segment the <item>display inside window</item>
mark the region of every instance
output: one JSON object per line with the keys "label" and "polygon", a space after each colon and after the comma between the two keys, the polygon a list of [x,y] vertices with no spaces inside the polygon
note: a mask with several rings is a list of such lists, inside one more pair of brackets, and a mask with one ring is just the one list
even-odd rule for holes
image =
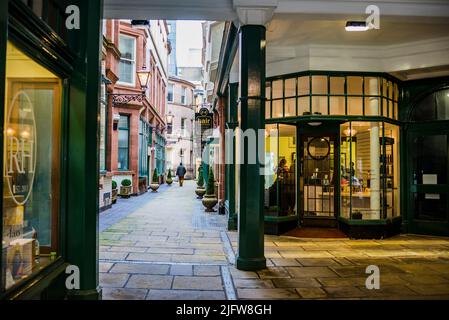
{"label": "display inside window", "polygon": [[377,220],[391,218],[399,215],[399,148],[399,128],[391,124],[379,122],[349,122],[341,125],[340,170],[340,178],[341,215],[346,218],[357,220]]}
{"label": "display inside window", "polygon": [[270,216],[292,216],[296,215],[296,127],[294,126],[276,124],[274,125],[266,125],[265,154],[265,206],[265,215]]}
{"label": "display inside window", "polygon": [[60,170],[60,129],[61,83],[59,78],[27,56],[13,44],[8,43],[7,48],[5,93],[3,156],[4,157],[3,200],[2,216],[3,222],[2,239],[1,290],[10,289],[50,263],[58,256],[57,239],[59,204]]}

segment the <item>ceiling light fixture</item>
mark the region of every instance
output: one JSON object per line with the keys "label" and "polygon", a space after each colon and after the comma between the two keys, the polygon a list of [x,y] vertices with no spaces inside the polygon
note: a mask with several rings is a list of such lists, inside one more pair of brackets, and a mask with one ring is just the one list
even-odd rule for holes
{"label": "ceiling light fixture", "polygon": [[357,32],[370,30],[366,23],[365,21],[347,21],[346,23],[345,30],[348,31],[353,31]]}

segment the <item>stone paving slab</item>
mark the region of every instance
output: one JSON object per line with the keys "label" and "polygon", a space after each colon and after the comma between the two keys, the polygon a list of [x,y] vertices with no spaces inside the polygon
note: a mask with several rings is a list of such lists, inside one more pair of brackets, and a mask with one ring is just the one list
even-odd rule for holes
{"label": "stone paving slab", "polygon": [[[238,233],[226,231],[226,217],[213,213],[205,213],[201,203],[194,195],[194,183],[188,180],[182,189],[174,185],[170,187],[161,187],[161,192],[123,200],[119,198],[120,206],[114,206],[111,212],[106,211],[101,214],[100,255],[100,284],[103,288],[103,299],[212,300],[236,297],[240,299],[449,299],[449,238],[403,235],[383,240],[318,239],[265,235],[265,255],[267,259],[267,269],[254,272],[237,270],[234,265]],[[368,290],[365,285],[367,265],[374,265],[380,268],[380,290]]]}

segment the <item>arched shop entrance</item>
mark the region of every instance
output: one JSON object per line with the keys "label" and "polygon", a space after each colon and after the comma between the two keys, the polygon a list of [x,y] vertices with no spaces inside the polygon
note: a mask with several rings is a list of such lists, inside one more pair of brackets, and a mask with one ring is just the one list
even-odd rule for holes
{"label": "arched shop entrance", "polygon": [[407,129],[407,169],[406,178],[408,189],[406,195],[408,218],[408,232],[415,233],[448,236],[449,232],[449,103],[449,88],[448,85],[431,89],[416,98],[408,115],[409,122]]}

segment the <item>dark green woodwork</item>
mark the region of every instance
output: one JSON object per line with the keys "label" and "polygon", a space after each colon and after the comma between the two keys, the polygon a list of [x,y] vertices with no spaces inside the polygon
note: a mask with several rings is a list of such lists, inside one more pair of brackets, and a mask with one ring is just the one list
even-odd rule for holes
{"label": "dark green woodwork", "polygon": [[[226,148],[230,148],[226,152],[226,198],[228,210],[228,230],[237,230],[237,216],[235,198],[235,166],[236,158],[235,137],[233,136],[233,141],[226,141]],[[226,124],[226,129],[233,130],[238,127],[237,116],[238,107],[237,103],[238,97],[238,83],[230,83],[228,87],[228,99],[226,117],[227,115]]]}
{"label": "dark green woodwork", "polygon": [[[6,59],[2,57],[6,57],[7,34],[8,32],[8,1],[0,1],[0,69],[0,101],[5,102],[5,83],[4,83],[6,75]],[[3,163],[4,155],[3,157],[4,143],[4,115],[5,109],[3,103],[0,112],[0,167],[3,171]],[[3,270],[2,261],[1,257],[3,257],[3,247],[4,246],[0,245],[0,272],[4,271]],[[4,286],[3,282],[3,278],[4,277],[0,276],[0,297],[2,293]],[[0,229],[3,234],[3,212],[0,221]],[[3,183],[0,183],[0,195],[3,195]],[[0,196],[0,208],[3,208],[3,198],[4,197]]]}
{"label": "dark green woodwork", "polygon": [[[444,185],[413,185],[413,161],[410,155],[413,147],[413,139],[433,134],[447,134],[449,138],[449,121],[411,122],[411,114],[415,106],[425,97],[433,92],[449,87],[449,77],[442,77],[438,78],[410,81],[403,83],[403,97],[400,107],[401,112],[400,116],[405,122],[401,132],[402,134],[401,141],[403,141],[401,148],[401,166],[402,170],[401,179],[401,183],[404,187],[401,196],[401,209],[403,213],[403,223],[402,232],[449,236],[449,221],[448,223],[449,212],[446,212],[446,221],[425,221],[415,219],[413,214],[415,210],[413,200],[414,192],[425,192],[441,194],[445,194],[449,199],[449,176],[448,183]],[[449,162],[447,169],[449,173]],[[449,211],[449,202],[447,206]]]}
{"label": "dark green woodwork", "polygon": [[[239,242],[236,263],[237,268],[241,270],[259,270],[266,267],[266,260],[264,256],[264,224],[263,199],[264,177],[260,173],[261,165],[257,156],[255,165],[248,163],[248,152],[250,146],[245,138],[242,158],[243,162],[240,166],[240,207],[238,228],[239,232]],[[240,70],[239,93],[240,98],[239,113],[239,120],[240,128],[244,131],[248,129],[255,130],[264,129],[265,101],[265,38],[266,30],[264,26],[248,25],[241,27],[239,37]],[[257,142],[256,148],[264,150],[265,146]]]}
{"label": "dark green woodwork", "polygon": [[82,1],[81,11],[82,21],[78,36],[83,40],[81,57],[77,60],[74,77],[70,90],[70,107],[68,145],[68,189],[67,258],[68,262],[79,267],[81,276],[80,291],[74,292],[70,295],[72,298],[97,299],[101,297],[98,276],[99,240],[98,181],[99,169],[98,156],[99,128],[98,124],[100,81],[101,24],[103,5],[102,0]]}
{"label": "dark green woodwork", "polygon": [[[61,161],[61,194],[59,224],[58,260],[13,290],[0,295],[0,299],[5,298],[9,299],[36,298],[61,299],[67,296],[65,285],[65,267],[70,264],[77,265],[80,269],[81,290],[69,293],[69,297],[83,299],[98,299],[101,295],[98,286],[98,163],[97,155],[98,135],[98,116],[100,73],[100,23],[102,15],[102,0],[86,1],[79,0],[69,1],[61,0],[60,6],[72,4],[78,5],[81,12],[81,30],[59,30],[55,32],[41,19],[36,16],[21,0],[0,1],[0,88],[0,99],[4,101],[6,43],[7,38],[28,55],[63,79],[62,102]],[[0,113],[0,132],[3,133],[3,119],[4,107]],[[0,148],[3,160],[3,136]],[[64,11],[58,21],[64,18]]]}

